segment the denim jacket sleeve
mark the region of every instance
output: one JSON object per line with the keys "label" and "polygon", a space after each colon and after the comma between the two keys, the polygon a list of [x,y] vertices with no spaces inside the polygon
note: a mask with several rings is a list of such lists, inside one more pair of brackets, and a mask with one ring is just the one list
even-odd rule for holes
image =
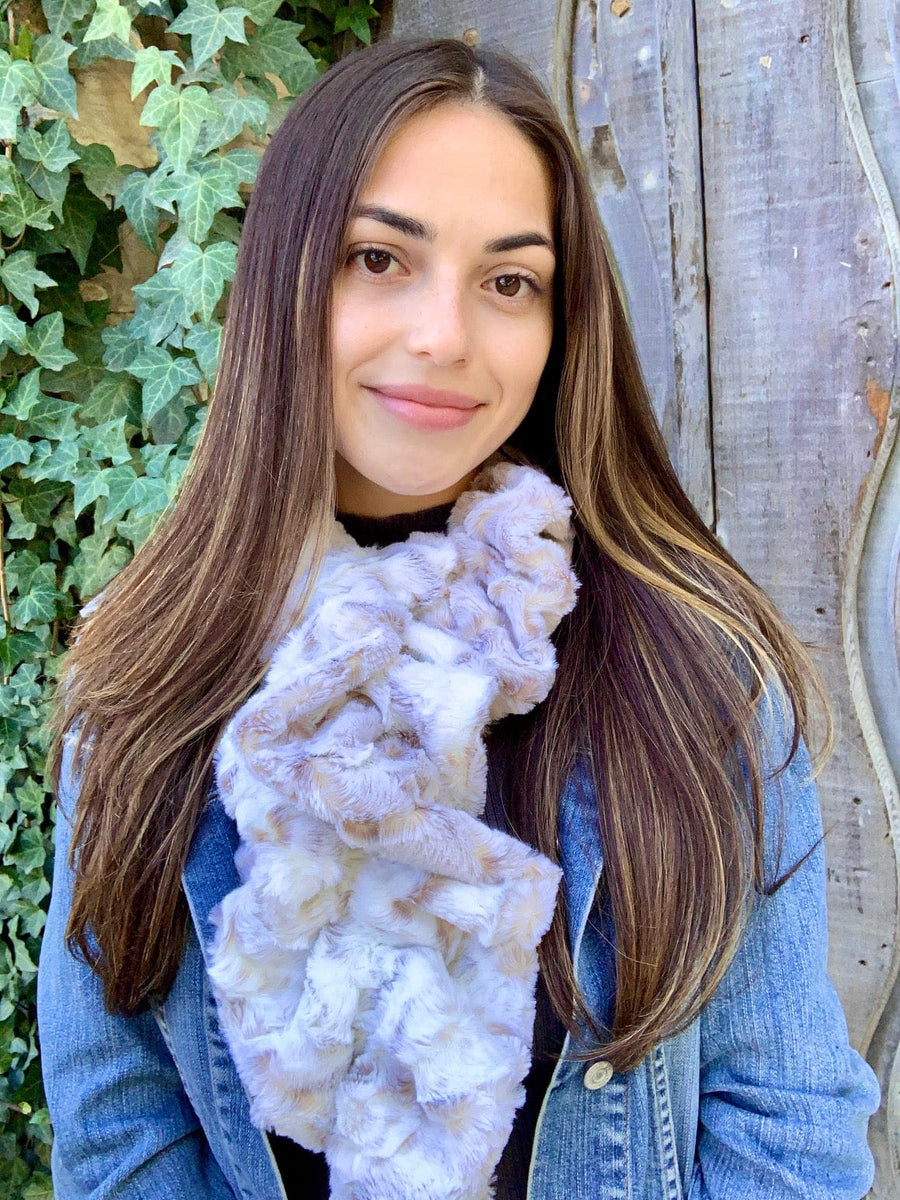
{"label": "denim jacket sleeve", "polygon": [[[182,1087],[180,1076],[152,1012],[126,1017],[110,1015],[104,1007],[101,984],[94,972],[66,949],[65,931],[72,895],[72,874],[67,861],[71,829],[61,809],[57,821],[53,890],[40,956],[38,979],[38,1018],[43,1076],[54,1133],[51,1162],[55,1200],[232,1200],[233,1194],[212,1155],[196,1115]],[[65,778],[61,782],[61,799],[67,814],[73,810],[72,793]]]}
{"label": "denim jacket sleeve", "polygon": [[[849,1045],[844,1012],[828,976],[824,855],[820,809],[806,747],[802,744],[786,769],[766,782],[766,880],[773,882],[800,859],[801,866],[771,894],[758,896],[741,947],[700,1020],[700,1088],[697,1154],[688,1194],[689,1200],[857,1200],[870,1189],[874,1168],[866,1140],[866,1122],[879,1103],[879,1090],[873,1072]],[[783,722],[776,713],[773,759],[777,763],[779,744],[786,750]],[[783,814],[783,841],[778,832]]]}

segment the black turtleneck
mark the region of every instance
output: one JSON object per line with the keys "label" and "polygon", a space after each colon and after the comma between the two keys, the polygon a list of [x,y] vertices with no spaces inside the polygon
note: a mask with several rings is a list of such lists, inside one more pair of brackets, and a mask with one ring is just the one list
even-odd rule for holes
{"label": "black turtleneck", "polygon": [[[565,1030],[552,1008],[543,977],[538,977],[532,1068],[525,1081],[526,1101],[517,1113],[511,1135],[497,1168],[495,1179],[495,1200],[525,1200],[532,1146],[540,1108],[565,1036]],[[406,540],[412,532],[444,532],[454,501],[423,510],[382,517],[368,517],[338,512],[337,517],[351,537],[361,546],[383,547]],[[523,718],[508,717],[502,722],[504,737],[488,741],[488,777],[487,800],[483,818],[490,827],[512,833],[508,815],[511,810],[511,790],[515,785],[516,724]],[[271,1134],[269,1138],[289,1200],[327,1200],[329,1195],[328,1170],[324,1155],[310,1152],[290,1139]]]}

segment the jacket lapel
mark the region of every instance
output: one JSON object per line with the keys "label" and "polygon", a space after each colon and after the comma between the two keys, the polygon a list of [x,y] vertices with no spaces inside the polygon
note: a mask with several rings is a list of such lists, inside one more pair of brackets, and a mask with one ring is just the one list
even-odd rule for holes
{"label": "jacket lapel", "polygon": [[216,930],[209,916],[227,894],[239,886],[241,882],[233,859],[239,845],[239,836],[235,822],[227,815],[214,786],[209,793],[206,806],[201,815],[183,873],[183,885],[207,965]]}
{"label": "jacket lapel", "polygon": [[568,932],[573,958],[576,963],[581,939],[593,905],[603,866],[603,856],[597,824],[597,802],[588,765],[584,759],[579,756],[565,785],[560,801],[558,821],[558,839],[560,850],[560,862],[564,875]]}
{"label": "jacket lapel", "polygon": [[[191,1063],[196,1074],[195,1086],[209,1103],[203,1107],[201,1119],[205,1126],[214,1121],[216,1129],[207,1128],[207,1136],[227,1162],[222,1164],[243,1200],[286,1200],[286,1195],[268,1139],[251,1123],[248,1099],[219,1026],[216,1005],[210,993],[208,979],[192,980],[189,997],[179,1000],[170,996],[183,1020],[178,1025],[188,1047],[206,1044],[206,1052],[195,1061],[190,1050],[184,1047],[183,1065]],[[216,929],[209,917],[228,893],[241,884],[233,858],[240,843],[236,824],[225,811],[215,787],[211,788],[200,818],[181,879],[207,971]],[[196,1003],[199,994],[206,996],[202,1007]],[[207,1071],[211,1073],[207,1081],[202,1078]]]}

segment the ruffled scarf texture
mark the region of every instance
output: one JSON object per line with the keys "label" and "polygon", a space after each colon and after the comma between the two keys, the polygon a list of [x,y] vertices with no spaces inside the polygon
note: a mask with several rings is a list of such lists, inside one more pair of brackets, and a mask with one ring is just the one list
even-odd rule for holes
{"label": "ruffled scarf texture", "polygon": [[217,909],[211,973],[223,1029],[250,1099],[253,1122],[327,1155],[333,1197],[357,1200],[480,1200],[491,1195],[490,1179],[510,1133],[530,1064],[538,943],[551,922],[560,870],[529,846],[480,822],[486,799],[485,725],[510,713],[525,713],[548,695],[557,666],[550,635],[575,602],[569,499],[542,472],[503,461],[487,466],[451,511],[446,533],[413,533],[404,544],[361,549],[338,523],[303,619],[278,646],[263,684],[228,724],[215,755],[218,791],[241,836],[236,862],[242,882]]}

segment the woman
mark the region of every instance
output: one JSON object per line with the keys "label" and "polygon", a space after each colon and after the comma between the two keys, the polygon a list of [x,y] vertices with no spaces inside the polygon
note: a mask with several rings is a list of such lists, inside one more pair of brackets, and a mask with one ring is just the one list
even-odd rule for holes
{"label": "woman", "polygon": [[528,72],[504,56],[444,41],[376,46],[343,60],[294,106],[267,149],[246,221],[214,400],[176,507],[78,628],[58,724],[60,820],[54,891],[39,973],[39,1012],[58,1197],[206,1196],[487,1197],[524,1197],[859,1198],[872,1182],[864,1125],[878,1102],[873,1075],[848,1045],[845,1021],[826,974],[821,825],[803,737],[815,676],[797,639],[695,515],[668,463],[609,271],[586,178],[552,107]]}

